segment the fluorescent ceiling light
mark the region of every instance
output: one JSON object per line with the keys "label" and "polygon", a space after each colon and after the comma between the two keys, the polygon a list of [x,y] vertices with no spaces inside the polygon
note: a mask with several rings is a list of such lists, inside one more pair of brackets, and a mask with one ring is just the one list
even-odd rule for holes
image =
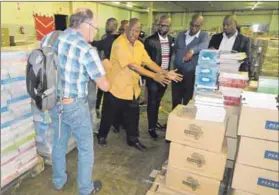
{"label": "fluorescent ceiling light", "polygon": [[254,10],[257,6],[259,3],[259,1],[255,3],[251,9],[252,10]]}
{"label": "fluorescent ceiling light", "polygon": [[116,1],[112,3],[119,4],[120,4],[120,2]]}
{"label": "fluorescent ceiling light", "polygon": [[134,6],[130,3],[126,3],[126,6],[128,7],[132,7]]}

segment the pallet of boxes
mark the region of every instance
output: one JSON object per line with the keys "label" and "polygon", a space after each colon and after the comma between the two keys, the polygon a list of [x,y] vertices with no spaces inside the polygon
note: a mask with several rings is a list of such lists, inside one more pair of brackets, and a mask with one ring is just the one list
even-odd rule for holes
{"label": "pallet of boxes", "polygon": [[279,133],[278,110],[278,97],[277,95],[252,92],[244,92],[242,95],[242,102],[238,130],[238,134],[240,137],[240,142],[237,156],[232,185],[233,189],[232,194],[235,195],[278,195],[279,193],[279,147]]}
{"label": "pallet of boxes", "polygon": [[[222,94],[214,92],[217,88],[217,77],[216,64],[212,66],[208,72],[203,62],[199,62],[200,66],[197,68],[195,85],[197,94],[195,98],[195,103],[187,106],[179,105],[170,113],[168,120],[166,139],[171,141],[170,150],[166,175],[159,186],[164,189],[170,189],[174,192],[165,194],[214,195],[218,195],[225,168],[227,157],[227,145],[225,139],[226,120],[225,119],[226,112],[224,108]],[[211,53],[205,52],[200,54],[200,58],[204,56],[205,58]],[[212,55],[216,58],[216,53]],[[212,56],[208,56],[210,60]]]}

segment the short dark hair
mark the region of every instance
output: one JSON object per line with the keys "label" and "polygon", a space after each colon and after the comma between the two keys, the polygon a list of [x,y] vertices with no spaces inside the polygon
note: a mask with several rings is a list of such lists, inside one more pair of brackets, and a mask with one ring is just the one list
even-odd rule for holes
{"label": "short dark hair", "polygon": [[141,21],[137,18],[131,18],[129,22],[129,27],[131,27],[135,25],[137,23]]}
{"label": "short dark hair", "polygon": [[108,18],[106,22],[107,23],[115,21],[117,22],[117,19],[112,17],[110,18]]}
{"label": "short dark hair", "polygon": [[93,12],[89,9],[85,9],[81,11],[79,11],[75,13],[70,16],[70,25],[68,25],[72,28],[77,28],[83,23],[87,21],[89,22],[90,21],[93,19]]}
{"label": "short dark hair", "polygon": [[171,20],[171,17],[168,15],[163,15],[160,17],[160,21],[165,20]]}
{"label": "short dark hair", "polygon": [[228,19],[235,23],[236,26],[238,26],[237,19],[236,21],[236,16],[234,15],[226,15],[224,18],[224,20],[227,20]]}

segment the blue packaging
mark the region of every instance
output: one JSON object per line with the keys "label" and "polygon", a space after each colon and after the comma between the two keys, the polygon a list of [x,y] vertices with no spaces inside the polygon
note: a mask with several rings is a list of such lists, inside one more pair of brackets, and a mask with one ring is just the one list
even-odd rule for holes
{"label": "blue packaging", "polygon": [[212,88],[216,88],[217,86],[217,77],[211,77],[207,76],[197,75],[195,79],[195,84],[198,86],[208,87]]}
{"label": "blue packaging", "polygon": [[199,65],[196,68],[195,76],[196,74],[196,76],[209,77],[215,77],[217,78],[219,71],[219,67],[216,65],[201,65],[203,64]]}
{"label": "blue packaging", "polygon": [[213,64],[217,64],[218,62],[218,58],[216,50],[202,50],[199,54],[198,64],[207,63]]}

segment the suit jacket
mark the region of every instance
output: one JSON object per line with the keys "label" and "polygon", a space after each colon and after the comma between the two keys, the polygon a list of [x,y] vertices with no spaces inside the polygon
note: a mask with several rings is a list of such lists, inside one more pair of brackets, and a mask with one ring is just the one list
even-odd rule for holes
{"label": "suit jacket", "polygon": [[[162,54],[160,41],[158,33],[157,32],[147,38],[146,39],[144,43],[145,49],[149,55],[152,60],[156,63],[161,66],[162,62]],[[168,35],[169,47],[170,47],[169,62],[169,68],[170,70],[171,55],[172,57],[174,43],[174,39],[172,36]]]}
{"label": "suit jacket", "polygon": [[[250,43],[249,39],[241,34],[239,32],[236,38],[232,50],[239,52],[245,52],[247,56],[247,57],[243,63],[241,65],[239,69],[241,71],[248,71],[248,69],[250,73],[251,62]],[[223,33],[221,33],[219,34],[213,35],[209,43],[209,48],[214,48],[218,50],[222,41],[223,37]]]}
{"label": "suit jacket", "polygon": [[[195,71],[199,55],[199,52],[204,49],[208,48],[208,33],[203,31],[200,32],[199,37],[195,37],[193,41],[189,44],[186,47],[185,39],[186,41],[186,32],[188,31],[184,31],[180,33],[179,33],[175,42],[175,47],[174,49],[175,53],[174,68],[178,69],[181,72],[188,72]],[[193,49],[194,53],[194,54],[191,60],[187,62],[184,62],[183,57],[184,59],[184,55],[191,49]]]}

